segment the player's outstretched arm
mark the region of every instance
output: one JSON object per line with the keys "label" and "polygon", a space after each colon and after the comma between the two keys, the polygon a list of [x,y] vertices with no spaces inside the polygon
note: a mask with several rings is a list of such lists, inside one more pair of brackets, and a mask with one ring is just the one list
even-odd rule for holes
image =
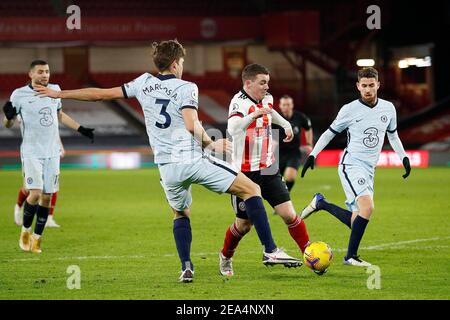
{"label": "player's outstretched arm", "polygon": [[198,114],[196,109],[190,108],[183,108],[182,113],[185,127],[194,137],[202,146],[203,148],[207,148],[218,153],[231,153],[232,147],[230,141],[226,139],[220,139],[213,141],[206,132],[200,122],[198,118]]}
{"label": "player's outstretched arm", "polygon": [[5,115],[5,117],[3,121],[5,127],[8,128],[12,127],[15,121],[15,118],[17,113],[15,108],[12,104],[11,101],[7,101],[3,107],[3,111]]}
{"label": "player's outstretched arm", "polygon": [[94,130],[96,130],[92,128],[88,128],[84,127],[77,122],[69,116],[63,112],[61,110],[61,116],[60,121],[66,126],[78,132],[82,135],[90,139],[92,144],[94,141]]}
{"label": "player's outstretched arm", "polygon": [[65,90],[59,91],[53,90],[47,87],[38,85],[34,89],[39,97],[47,97],[65,99],[70,99],[87,101],[111,100],[124,98],[124,94],[121,87],[117,87],[105,89],[95,88],[88,88],[72,90]]}
{"label": "player's outstretched arm", "polygon": [[309,168],[314,169],[315,159],[317,156],[328,144],[335,136],[336,134],[330,129],[328,129],[321,135],[314,148],[310,154],[305,162],[302,170],[301,177],[303,179],[304,175]]}

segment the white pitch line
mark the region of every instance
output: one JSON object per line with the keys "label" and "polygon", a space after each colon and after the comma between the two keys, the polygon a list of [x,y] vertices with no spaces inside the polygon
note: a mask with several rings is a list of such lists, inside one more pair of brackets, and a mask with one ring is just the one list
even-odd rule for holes
{"label": "white pitch line", "polygon": [[411,240],[401,241],[390,243],[365,247],[360,248],[362,249],[369,250],[375,250],[391,246],[400,246],[408,244],[415,243],[433,241],[443,240],[450,239],[450,235],[446,237],[437,237],[425,239],[417,239]]}
{"label": "white pitch line", "polygon": [[[141,259],[146,257],[142,255],[135,255],[133,256],[89,256],[67,257],[63,257],[47,259],[44,261],[56,261],[75,260],[106,260],[127,259]],[[7,261],[16,262],[35,261],[39,261],[42,259],[38,258],[25,258],[21,259],[12,259]]]}
{"label": "white pitch line", "polygon": [[[415,243],[435,241],[450,239],[450,235],[446,237],[438,237],[423,239],[417,239],[386,243],[378,245],[374,245],[365,247],[360,247],[359,250],[375,250],[396,249]],[[67,257],[61,257],[57,258],[45,259],[45,261],[55,261],[78,260],[106,260],[129,259],[141,259],[155,257],[159,255],[132,255],[130,256],[89,256]],[[218,252],[203,252],[199,253],[191,253],[192,256],[200,257],[207,256],[214,256],[218,254]],[[25,258],[21,259],[16,259],[6,260],[9,262],[17,262],[36,261],[40,261],[40,258]],[[447,248],[450,246],[442,245],[436,246],[428,246],[422,248]],[[348,248],[336,248],[332,250],[335,252],[346,252]],[[176,253],[167,253],[160,256],[167,257],[172,257],[176,256]],[[256,251],[247,251],[244,253],[251,253],[249,254],[259,253]]]}

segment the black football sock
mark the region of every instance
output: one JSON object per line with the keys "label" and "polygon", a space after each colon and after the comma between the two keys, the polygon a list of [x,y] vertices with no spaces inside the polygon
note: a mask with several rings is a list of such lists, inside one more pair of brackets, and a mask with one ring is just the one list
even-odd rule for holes
{"label": "black football sock", "polygon": [[357,256],[358,249],[360,244],[360,242],[364,233],[369,220],[366,219],[358,215],[355,219],[352,226],[352,231],[351,231],[347,254],[345,258],[346,260],[353,257]]}
{"label": "black football sock", "polygon": [[34,233],[38,235],[42,235],[43,231],[44,231],[45,225],[47,221],[49,213],[49,208],[38,205],[36,213],[37,220],[35,226]]}
{"label": "black football sock", "polygon": [[179,257],[181,262],[183,272],[187,268],[193,269],[193,267],[190,256],[190,251],[192,239],[192,233],[190,223],[190,219],[187,217],[180,217],[182,218],[175,219],[173,223],[173,232]]}
{"label": "black football sock", "polygon": [[250,220],[254,226],[257,232],[259,238],[262,244],[264,245],[266,253],[272,253],[277,248],[272,236],[271,230],[263,202],[261,197],[257,196],[253,196],[245,201],[246,208],[246,212]]}
{"label": "black football sock", "polygon": [[351,229],[351,224],[352,212],[351,212],[336,205],[332,203],[330,203],[324,200],[318,202],[317,208],[321,210],[324,210],[328,212],[334,216]]}
{"label": "black football sock", "polygon": [[33,205],[29,204],[27,200],[24,202],[23,219],[23,227],[29,229],[32,225],[34,218],[34,216],[36,213],[38,205]]}

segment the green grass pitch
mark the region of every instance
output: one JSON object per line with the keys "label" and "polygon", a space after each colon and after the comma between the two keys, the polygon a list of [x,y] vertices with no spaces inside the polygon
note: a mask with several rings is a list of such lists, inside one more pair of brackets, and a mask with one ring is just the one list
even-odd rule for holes
{"label": "green grass pitch", "polygon": [[[294,269],[280,267],[266,268],[261,264],[262,250],[254,230],[242,240],[234,258],[235,277],[227,281],[218,274],[218,252],[222,245],[225,232],[234,219],[228,194],[218,195],[198,186],[194,186],[191,222],[193,233],[192,256],[196,271],[194,283],[188,284],[177,283],[180,266],[172,233],[172,216],[159,183],[158,171],[154,169],[119,171],[63,170],[56,212],[56,220],[63,226],[59,229],[45,229],[41,255],[21,252],[18,246],[20,228],[13,224],[13,210],[21,180],[20,171],[0,171],[0,299],[187,299],[310,299],[448,299],[450,295],[450,168],[413,169],[411,176],[405,181],[401,176],[404,170],[379,168],[376,173],[375,190],[375,211],[362,242],[360,250],[361,257],[380,267],[380,289],[367,287],[376,284],[373,273],[366,273],[366,269],[343,266],[342,261],[348,243],[349,229],[325,211],[315,214],[306,221],[311,240],[326,241],[334,250],[335,258],[327,274],[319,278],[304,266]],[[293,204],[299,212],[317,191],[322,191],[329,200],[343,206],[344,195],[339,182],[336,168],[317,168],[307,173],[306,179],[299,179],[292,192]],[[272,210],[266,206],[275,241],[290,254],[298,256],[298,250],[281,219],[271,214]],[[67,281],[71,279],[70,266],[78,266],[81,272],[80,289],[68,289]]]}

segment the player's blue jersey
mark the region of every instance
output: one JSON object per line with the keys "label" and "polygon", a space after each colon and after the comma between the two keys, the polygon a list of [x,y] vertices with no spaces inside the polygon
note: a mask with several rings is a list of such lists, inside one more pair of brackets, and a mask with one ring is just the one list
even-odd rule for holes
{"label": "player's blue jersey", "polygon": [[348,140],[346,148],[340,163],[347,164],[363,163],[370,168],[375,168],[384,142],[386,132],[394,132],[397,128],[396,110],[394,106],[391,102],[378,98],[377,103],[372,107],[362,101],[361,99],[355,100],[350,103],[343,106],[329,129],[337,134],[347,129]]}
{"label": "player's blue jersey", "polygon": [[182,114],[182,108],[193,108],[198,109],[198,89],[196,84],[176,78],[174,75],[161,75],[153,76],[149,73],[145,73],[134,80],[123,85],[122,89],[125,97],[129,98],[136,97],[142,107],[144,114],[147,132],[152,149],[154,153],[154,161],[159,164],[189,161],[195,160],[203,155],[201,146],[186,129]]}
{"label": "player's blue jersey", "polygon": [[[15,108],[18,115],[21,119],[21,130],[22,134],[21,155],[22,159],[29,158],[42,158],[59,157],[60,152],[58,112],[62,107],[61,100],[47,97],[38,97],[30,84],[13,91],[10,100]],[[48,84],[49,89],[60,91],[60,87],[55,84]]]}

